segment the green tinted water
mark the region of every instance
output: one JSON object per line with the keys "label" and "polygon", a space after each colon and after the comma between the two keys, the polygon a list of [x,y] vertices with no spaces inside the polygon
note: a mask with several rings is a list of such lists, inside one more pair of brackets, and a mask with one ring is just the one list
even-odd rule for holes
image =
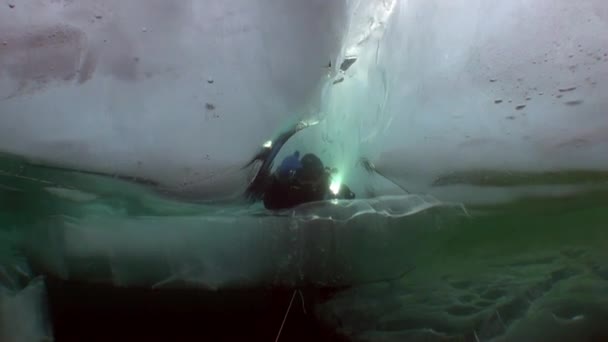
{"label": "green tinted water", "polygon": [[[152,257],[173,248],[163,244],[175,237],[161,235],[162,231],[194,237],[188,248],[213,250],[212,256],[238,264],[226,250],[252,248],[244,253],[261,264],[273,259],[272,267],[292,269],[280,274],[317,273],[306,277],[327,281],[342,277],[356,286],[321,305],[319,316],[355,340],[410,341],[460,340],[465,341],[581,341],[608,336],[604,322],[608,321],[608,196],[605,173],[583,171],[543,174],[479,171],[443,177],[435,185],[466,184],[478,186],[509,187],[536,185],[585,185],[580,191],[553,195],[520,197],[508,202],[455,206],[432,205],[403,216],[392,217],[372,212],[340,222],[325,219],[312,222],[260,215],[261,211],[237,206],[223,207],[181,202],[162,196],[147,186],[113,178],[32,166],[16,158],[2,158],[0,164],[0,285],[17,292],[36,276],[28,267],[29,257],[42,258],[32,251],[32,246],[55,246],[51,255],[76,256],[72,270],[78,270],[95,258],[112,258],[104,251],[111,246],[112,253],[126,257],[111,260],[113,280],[128,281],[115,274],[133,274],[145,264],[162,262],[164,257]],[[68,246],[54,241],[54,230],[69,232],[67,240],[78,238],[84,249],[99,250],[98,254],[85,257],[72,246],[68,254],[56,250]],[[153,274],[165,272],[170,280],[173,271],[153,269],[140,272],[137,277],[149,279],[151,284],[166,284]],[[128,251],[141,240],[150,247],[132,259]],[[134,244],[121,251],[117,246],[125,239]],[[95,270],[87,270],[78,276],[96,278]],[[200,255],[189,254],[172,261],[178,263]],[[276,276],[279,272],[261,268],[260,273]],[[246,239],[259,239],[259,244],[247,245]],[[110,239],[107,230],[122,233]],[[206,220],[211,216],[222,218],[219,222]],[[161,234],[157,241],[146,235]],[[251,231],[251,235],[240,235],[242,230]],[[49,266],[49,272],[60,272]],[[232,233],[217,237],[227,231]]]}
{"label": "green tinted water", "polygon": [[355,289],[341,295],[325,306],[325,316],[328,321],[339,322],[347,334],[362,340],[377,341],[579,341],[604,340],[608,335],[605,324],[608,320],[608,191],[592,191],[559,198],[530,198],[504,204],[471,208],[469,217],[452,220],[451,224],[429,234],[417,248],[427,251],[418,253],[413,259],[416,269],[400,280],[375,284]]}

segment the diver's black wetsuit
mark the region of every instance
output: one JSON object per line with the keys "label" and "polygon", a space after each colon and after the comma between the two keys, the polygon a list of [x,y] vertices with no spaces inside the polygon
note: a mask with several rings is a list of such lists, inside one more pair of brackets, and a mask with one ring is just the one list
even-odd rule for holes
{"label": "diver's black wetsuit", "polygon": [[339,193],[335,195],[330,192],[331,174],[330,170],[324,167],[320,159],[315,154],[306,154],[300,161],[301,165],[289,165],[291,169],[280,168],[272,175],[265,193],[263,199],[264,204],[267,209],[274,210],[290,208],[304,203],[338,198],[345,199],[353,199],[355,196],[346,185],[342,185]]}

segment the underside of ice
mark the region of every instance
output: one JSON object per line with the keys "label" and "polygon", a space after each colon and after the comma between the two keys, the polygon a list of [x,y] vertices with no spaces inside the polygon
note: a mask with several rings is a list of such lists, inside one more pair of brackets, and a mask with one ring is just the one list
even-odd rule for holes
{"label": "underside of ice", "polygon": [[[606,83],[608,63],[605,39],[607,28],[606,4],[599,0],[578,2],[541,0],[530,3],[507,3],[498,5],[481,0],[444,3],[440,1],[309,1],[305,3],[275,0],[166,3],[162,1],[103,2],[27,1],[0,12],[1,108],[0,149],[59,166],[153,180],[179,192],[195,193],[199,198],[220,198],[239,192],[248,177],[239,170],[259,147],[281,129],[305,117],[323,118],[320,128],[303,133],[290,147],[318,152],[323,159],[343,170],[348,181],[363,182],[355,170],[358,157],[370,157],[385,174],[418,189],[442,172],[469,169],[545,170],[606,167]],[[354,56],[355,62],[343,72],[339,66]]]}
{"label": "underside of ice", "polygon": [[[578,310],[593,301],[584,293],[605,294],[605,277],[599,220],[605,220],[598,202],[605,203],[608,172],[608,3],[602,0],[548,0],[495,2],[484,0],[313,0],[105,1],[27,0],[2,5],[0,20],[0,339],[28,340],[50,336],[44,322],[44,291],[37,274],[123,286],[228,288],[267,285],[356,286],[323,309],[329,320],[339,319],[345,331],[364,340],[437,339],[458,336],[482,340],[536,336],[528,328],[534,321],[546,327],[590,327],[606,310]],[[301,121],[319,123],[297,133],[282,149],[277,160],[294,151],[317,154],[357,195],[357,200],[313,203],[271,214],[259,205],[246,205],[241,196],[257,169],[245,165],[281,132]],[[577,298],[568,310],[557,309],[561,292],[571,290]],[[571,241],[577,241],[581,258],[558,255]],[[501,246],[485,231],[500,232],[510,249],[498,257]],[[550,263],[515,264],[522,255],[536,260],[550,254]],[[449,273],[476,262],[477,275]],[[598,239],[571,237],[573,227]],[[567,215],[575,212],[593,223],[585,225]],[[511,222],[501,211],[524,216]],[[563,234],[549,244],[555,228]],[[523,223],[536,237],[517,229]],[[506,266],[496,271],[494,261]]]}

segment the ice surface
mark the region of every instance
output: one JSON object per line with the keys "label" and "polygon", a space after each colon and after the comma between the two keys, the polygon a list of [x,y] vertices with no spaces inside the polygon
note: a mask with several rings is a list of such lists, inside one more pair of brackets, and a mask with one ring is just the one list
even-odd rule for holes
{"label": "ice surface", "polygon": [[[44,336],[41,284],[28,278],[24,255],[37,271],[68,279],[162,288],[192,286],[218,288],[263,285],[356,285],[354,289],[326,307],[357,337],[372,339],[436,338],[449,335],[486,339],[540,334],[531,327],[537,322],[551,331],[594,327],[593,320],[605,318],[604,211],[594,206],[604,202],[608,159],[608,4],[601,0],[550,0],[493,2],[481,0],[322,0],[101,1],[25,1],[0,9],[0,150],[43,164],[127,177],[130,181],[35,167],[21,161],[2,157],[0,173],[0,229],[0,325],[14,327],[7,339],[27,333]],[[302,119],[319,120],[319,125],[296,134],[278,157],[297,150],[317,153],[358,195],[359,201],[309,204],[292,211],[273,213],[235,203],[191,203],[184,200],[220,200],[243,192],[252,170],[242,168],[265,141]],[[555,254],[574,243],[584,246],[581,259]],[[368,158],[379,173],[401,186],[363,170],[359,159]],[[599,302],[596,312],[577,309]],[[517,256],[529,256],[533,263],[521,262]]]}
{"label": "ice surface", "polygon": [[[497,5],[484,1],[366,1],[298,2],[273,0],[233,1],[198,2],[188,1],[170,5],[162,2],[79,1],[27,1],[0,12],[0,62],[3,68],[0,77],[0,148],[4,150],[59,165],[155,180],[177,190],[212,199],[224,197],[241,189],[248,176],[239,169],[275,132],[303,117],[316,116],[324,119],[320,127],[297,138],[293,145],[320,153],[323,160],[337,166],[352,183],[365,182],[355,163],[362,156],[368,157],[388,176],[421,191],[440,174],[455,170],[478,169],[543,170],[607,167],[606,92],[608,73],[606,4],[600,0],[513,2]],[[356,62],[344,72],[338,69],[345,57],[356,57]]]}
{"label": "ice surface", "polygon": [[[418,239],[420,250],[427,250],[427,254],[409,255],[417,268],[400,279],[358,286],[342,293],[322,306],[321,316],[356,341],[438,341],[453,340],[476,341],[563,341],[604,340],[606,336],[605,322],[608,317],[608,268],[606,264],[606,203],[591,195],[579,196],[564,200],[543,198],[488,207],[471,213],[471,220],[452,221],[448,229],[436,229],[425,239]],[[605,199],[606,192],[599,196]]]}
{"label": "ice surface", "polygon": [[172,187],[191,191],[198,186],[199,197],[213,198],[226,196],[241,188],[244,175],[238,171],[260,146],[282,127],[320,110],[315,102],[321,81],[328,72],[326,66],[339,52],[346,18],[343,1],[284,1],[280,0],[184,1],[177,3],[162,1],[110,1],[24,1],[0,12],[0,149],[57,165],[151,179]]}
{"label": "ice surface", "polygon": [[488,1],[414,1],[400,1],[389,21],[388,29],[378,47],[378,66],[386,76],[387,100],[383,110],[392,118],[390,127],[382,137],[382,155],[374,160],[377,167],[388,175],[399,178],[411,186],[427,182],[438,174],[466,169],[521,170],[529,171],[598,168],[606,169],[608,162],[606,99],[604,95],[608,89],[607,26],[607,4],[599,0],[573,2],[565,1],[504,2],[498,5]]}
{"label": "ice surface", "polygon": [[[25,244],[28,256],[37,267],[63,279],[98,281],[121,286],[235,288],[263,285],[282,285],[299,286],[307,284],[340,286],[364,283],[397,275],[412,267],[407,258],[400,262],[391,259],[410,243],[409,239],[431,228],[438,211],[464,214],[461,208],[441,203],[431,198],[409,195],[351,202],[334,202],[314,203],[272,215],[261,208],[231,207],[199,207],[199,214],[159,216],[155,215],[126,215],[119,209],[97,201],[86,204],[79,204],[80,208],[69,216],[57,215],[30,227]],[[384,245],[385,253],[374,260],[386,266],[368,268],[366,259],[360,257]],[[399,242],[395,241],[388,247],[383,237],[391,230],[401,230]]]}

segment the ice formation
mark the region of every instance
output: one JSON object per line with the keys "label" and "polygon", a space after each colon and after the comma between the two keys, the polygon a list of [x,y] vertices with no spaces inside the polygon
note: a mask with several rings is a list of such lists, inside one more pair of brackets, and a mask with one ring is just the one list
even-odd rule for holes
{"label": "ice formation", "polygon": [[[3,158],[0,189],[5,209],[2,218],[13,219],[13,208],[34,209],[45,219],[30,221],[8,245],[22,244],[30,258],[47,272],[66,278],[93,278],[122,285],[173,286],[186,282],[212,288],[279,279],[284,282],[360,283],[393,276],[429,252],[422,247],[445,222],[468,215],[467,211],[443,202],[450,201],[476,205],[511,201],[514,197],[563,196],[599,188],[587,179],[604,180],[608,157],[608,4],[601,0],[538,0],[534,1],[436,0],[237,0],[181,1],[141,0],[25,1],[6,4],[0,11],[0,152],[26,158],[28,162]],[[376,200],[300,208],[291,215],[269,215],[245,208],[200,206],[178,202],[183,199],[222,200],[243,192],[251,172],[242,168],[260,147],[281,130],[301,120],[317,120],[319,124],[300,133],[284,147],[287,154],[296,149],[316,152],[327,164],[339,169],[343,181],[357,185],[353,191]],[[36,283],[23,284],[0,294],[0,315],[25,297],[42,298]],[[126,177],[148,185],[32,167],[31,163]],[[361,158],[367,158],[390,182],[361,168]],[[384,250],[376,265],[368,264],[365,255]],[[12,279],[0,273],[0,286],[10,288]],[[85,265],[93,260],[100,271],[91,275]],[[405,195],[402,189],[436,196]],[[241,250],[222,248],[239,242]],[[43,307],[32,299],[26,307]],[[42,323],[37,331],[47,334]]]}

